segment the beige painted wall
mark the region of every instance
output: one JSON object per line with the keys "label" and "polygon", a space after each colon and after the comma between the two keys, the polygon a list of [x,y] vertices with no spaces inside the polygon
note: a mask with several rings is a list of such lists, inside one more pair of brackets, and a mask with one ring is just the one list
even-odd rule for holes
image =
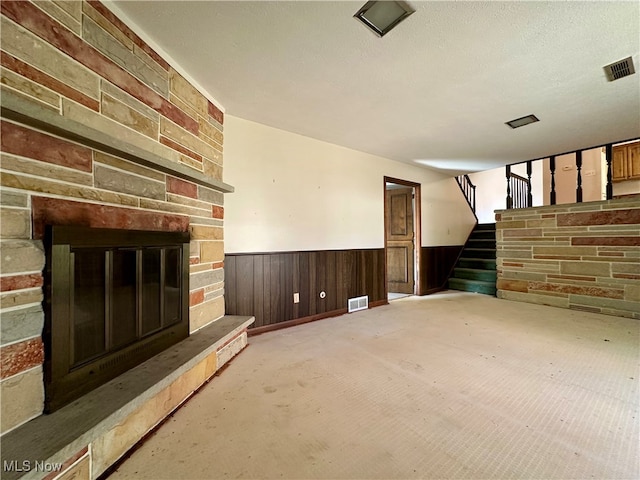
{"label": "beige painted wall", "polygon": [[235,186],[235,193],[225,196],[225,249],[226,253],[363,248],[380,248],[384,246],[383,177],[390,176],[422,184],[422,246],[464,244],[475,220],[454,179],[437,172],[349,149],[235,117],[225,115],[225,181]]}
{"label": "beige painted wall", "polygon": [[[583,202],[599,201],[606,198],[606,171],[603,173],[602,164],[604,156],[601,148],[583,151],[581,174],[582,178]],[[556,199],[556,204],[576,203],[577,171],[574,153],[556,157],[555,183]],[[549,159],[544,159],[544,191],[545,205],[549,205],[549,197],[551,177],[549,167]]]}

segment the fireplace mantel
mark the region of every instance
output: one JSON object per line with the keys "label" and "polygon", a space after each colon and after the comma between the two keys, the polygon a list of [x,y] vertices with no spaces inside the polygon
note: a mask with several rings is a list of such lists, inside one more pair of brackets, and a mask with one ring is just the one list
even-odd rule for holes
{"label": "fireplace mantel", "polygon": [[[17,122],[131,161],[223,193],[233,193],[234,187],[181,164],[175,159],[171,159],[171,150],[146,137],[100,115],[87,108],[78,106],[73,108],[83,108],[82,115],[86,117],[86,122],[82,123],[13,93],[5,88],[0,97],[1,114],[3,118]],[[104,129],[95,128],[104,125]]]}

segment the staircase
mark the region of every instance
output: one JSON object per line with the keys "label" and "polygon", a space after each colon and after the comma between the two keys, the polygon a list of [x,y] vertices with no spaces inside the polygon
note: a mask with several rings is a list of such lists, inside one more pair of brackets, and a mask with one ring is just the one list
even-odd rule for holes
{"label": "staircase", "polygon": [[481,293],[496,296],[496,248],[495,223],[492,224],[477,224],[472,232],[454,269],[453,275],[447,283],[450,289]]}

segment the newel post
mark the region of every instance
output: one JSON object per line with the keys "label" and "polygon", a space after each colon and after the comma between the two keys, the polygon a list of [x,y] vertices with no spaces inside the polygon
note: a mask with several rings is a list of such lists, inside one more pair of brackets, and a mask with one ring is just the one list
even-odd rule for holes
{"label": "newel post", "polygon": [[531,209],[533,201],[531,184],[532,168],[532,162],[530,159],[526,164],[526,169],[528,178],[527,193],[527,207]]}
{"label": "newel post", "polygon": [[582,150],[576,151],[576,153],[577,181],[576,199],[576,203],[582,203],[582,176],[581,172],[582,164]]}
{"label": "newel post", "polygon": [[555,171],[556,167],[555,162],[555,156],[551,156],[550,159],[550,166],[551,180],[550,201],[550,205],[555,205],[556,203],[555,179]]}
{"label": "newel post", "polygon": [[513,200],[512,200],[510,183],[511,177],[511,169],[510,165],[507,165],[506,168],[507,190],[506,203],[506,207],[507,209],[511,209],[513,205]]}
{"label": "newel post", "polygon": [[607,167],[607,174],[606,195],[606,199],[608,200],[613,198],[612,171],[613,144],[607,144],[605,148],[605,152]]}

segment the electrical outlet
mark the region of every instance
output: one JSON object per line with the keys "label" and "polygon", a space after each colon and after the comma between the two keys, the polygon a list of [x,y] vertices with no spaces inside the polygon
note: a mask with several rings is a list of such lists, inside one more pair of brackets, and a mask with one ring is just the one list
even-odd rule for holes
{"label": "electrical outlet", "polygon": [[595,170],[588,170],[584,172],[584,176],[586,177],[591,176],[595,176],[596,174]]}
{"label": "electrical outlet", "polygon": [[293,296],[293,300],[294,304],[296,304],[300,302],[300,300],[299,293],[294,293]]}

